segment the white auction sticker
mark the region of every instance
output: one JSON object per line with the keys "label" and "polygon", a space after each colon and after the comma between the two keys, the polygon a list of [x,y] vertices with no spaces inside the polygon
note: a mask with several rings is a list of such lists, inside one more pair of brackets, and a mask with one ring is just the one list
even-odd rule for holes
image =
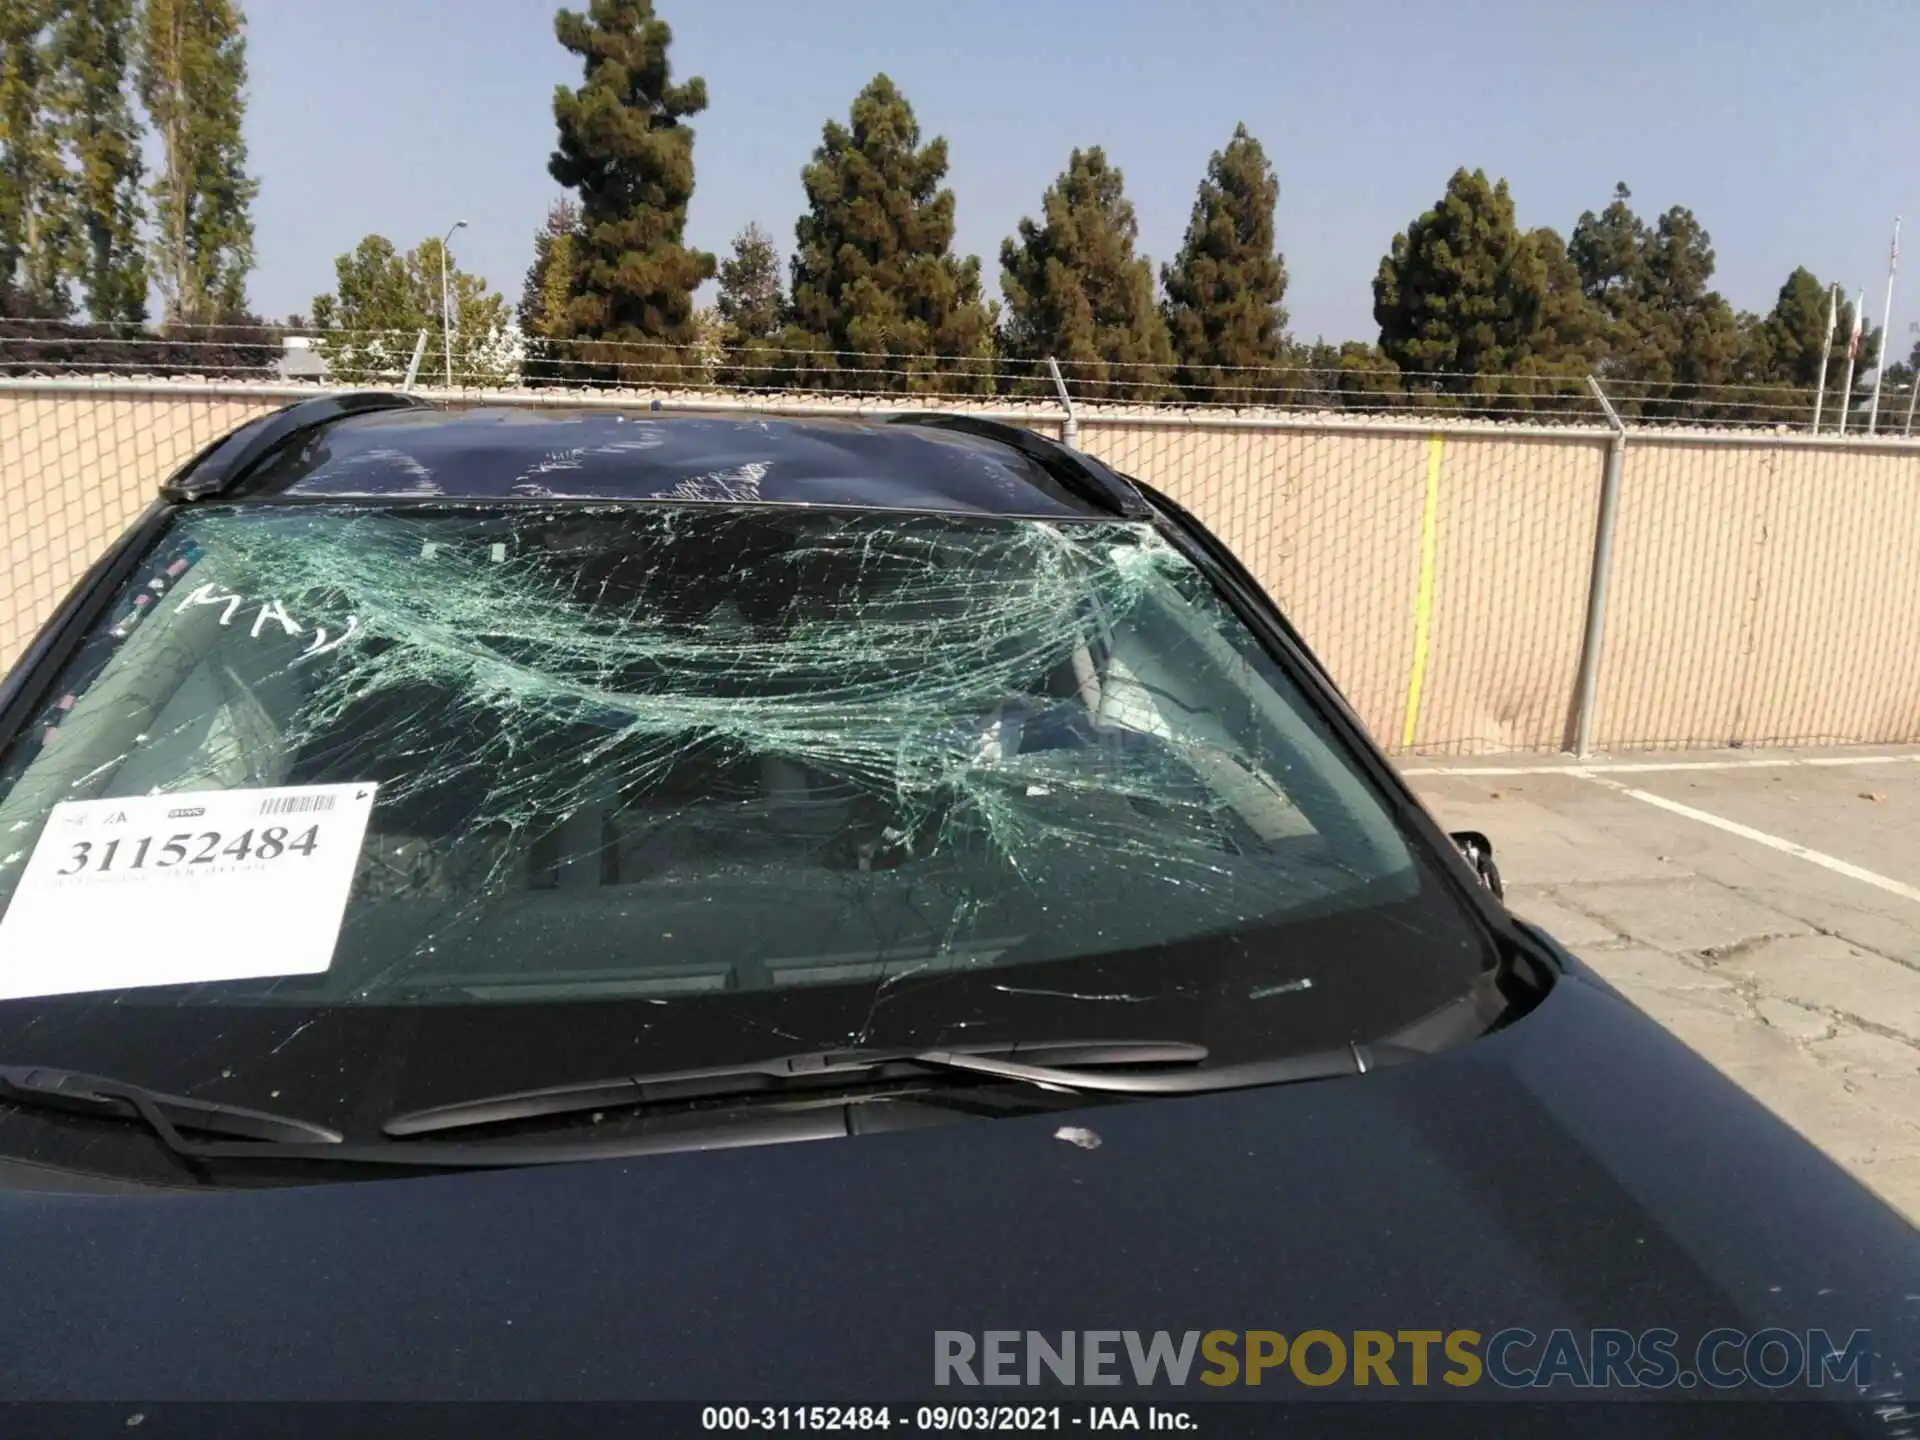
{"label": "white auction sticker", "polygon": [[196,792],[60,803],[54,807],[0,924],[0,999],[319,973],[329,969],[377,787],[366,783]]}

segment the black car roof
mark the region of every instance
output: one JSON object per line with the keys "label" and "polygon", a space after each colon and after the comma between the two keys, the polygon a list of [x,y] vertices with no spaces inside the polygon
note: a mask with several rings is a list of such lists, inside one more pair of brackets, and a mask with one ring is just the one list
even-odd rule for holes
{"label": "black car roof", "polygon": [[446,409],[395,396],[369,395],[306,402],[244,428],[191,462],[166,488],[175,498],[321,497],[342,499],[567,500],[806,504],[1067,518],[1146,514],[1139,492],[1099,463],[1023,429],[961,415],[796,419],[740,413],[663,413],[644,409],[489,406]]}

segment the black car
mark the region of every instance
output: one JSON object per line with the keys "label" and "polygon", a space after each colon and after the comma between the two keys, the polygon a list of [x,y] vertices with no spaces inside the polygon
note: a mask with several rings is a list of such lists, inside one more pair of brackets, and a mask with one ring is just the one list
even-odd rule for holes
{"label": "black car", "polygon": [[1276,1400],[1417,1424],[1690,1434],[1732,1416],[1742,1432],[1915,1434],[1920,1252],[1915,1230],[1501,902],[1486,838],[1443,834],[1369,739],[1301,638],[1227,551],[1167,496],[1030,432],[959,416],[800,419],[592,408],[441,408],[390,394],[307,401],[246,425],[190,461],[45,627],[0,694],[0,1401],[108,1403],[101,1424],[200,1434],[230,1402],[653,1401],[621,1426],[710,1430],[1184,1429],[1269,1434]]}

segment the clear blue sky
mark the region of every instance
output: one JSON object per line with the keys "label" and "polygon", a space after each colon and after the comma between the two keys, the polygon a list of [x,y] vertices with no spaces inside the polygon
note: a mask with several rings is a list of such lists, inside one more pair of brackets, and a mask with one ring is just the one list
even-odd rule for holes
{"label": "clear blue sky", "polygon": [[[1718,286],[1737,307],[1764,309],[1794,264],[1869,291],[1868,315],[1880,313],[1892,215],[1907,214],[1910,241],[1895,304],[1896,335],[1920,318],[1920,12],[1913,0],[1609,0],[1185,0],[949,0],[658,0],[675,33],[675,75],[706,78],[711,108],[699,118],[689,240],[716,253],[751,219],[788,247],[803,197],[799,176],[829,115],[839,117],[875,71],[888,71],[914,104],[924,134],[949,138],[961,252],[981,255],[988,294],[998,294],[998,250],[1078,145],[1102,144],[1124,171],[1146,251],[1159,264],[1176,250],[1207,158],[1243,119],[1263,142],[1280,175],[1279,235],[1290,273],[1291,330],[1299,337],[1374,338],[1369,281],[1393,234],[1436,199],[1456,165],[1510,180],[1522,225],[1570,226],[1625,179],[1643,216],[1686,203],[1714,236]],[[332,282],[332,258],[373,230],[407,247],[465,217],[455,257],[515,298],[548,200],[552,89],[581,77],[552,37],[553,0],[248,0],[251,97],[247,126],[251,165],[261,180],[252,303],[269,317],[302,310]]]}

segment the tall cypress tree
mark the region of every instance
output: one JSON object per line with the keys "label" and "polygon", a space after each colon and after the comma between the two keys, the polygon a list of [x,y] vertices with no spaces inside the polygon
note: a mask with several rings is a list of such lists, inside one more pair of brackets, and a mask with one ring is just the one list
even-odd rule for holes
{"label": "tall cypress tree", "polygon": [[1539,334],[1548,291],[1548,267],[1530,237],[1519,230],[1506,181],[1491,184],[1483,171],[1459,170],[1450,179],[1443,197],[1394,239],[1376,274],[1374,315],[1381,328],[1380,348],[1404,370],[1458,376],[1463,387],[1473,375],[1508,371],[1530,355]]}
{"label": "tall cypress tree", "polygon": [[695,366],[694,290],[715,273],[715,258],[683,244],[687,205],[694,189],[693,130],[684,122],[707,107],[707,92],[702,78],[673,85],[668,53],[672,38],[668,24],[655,15],[652,0],[592,0],[586,14],[562,9],[554,18],[557,40],[584,63],[584,83],[578,88],[558,87],[553,101],[559,143],[548,164],[553,179],[579,194],[581,216],[572,296],[555,337],[579,342],[571,347],[605,377],[636,381],[681,379]]}
{"label": "tall cypress tree", "polygon": [[90,316],[94,322],[142,322],[147,316],[148,275],[139,230],[143,216],[140,132],[129,98],[133,35],[133,0],[84,0],[68,4],[55,27],[52,53],[55,67],[54,104],[64,137],[73,155],[76,244],[72,263]]}
{"label": "tall cypress tree", "polygon": [[234,0],[146,0],[137,68],[139,93],[161,142],[164,163],[152,189],[157,229],[156,270],[170,319],[202,324],[235,317],[245,310],[245,279],[254,262],[254,235],[250,207],[259,185],[246,174],[246,147],[242,131],[246,78],[244,21]]}
{"label": "tall cypress tree", "polygon": [[990,388],[991,319],[980,297],[978,257],[954,257],[954,192],[941,186],[947,170],[947,143],[939,136],[923,144],[911,105],[884,73],[868,84],[851,106],[850,126],[830,121],[802,178],[810,205],[796,225],[797,249],[791,263],[793,318],[785,343],[817,352],[810,378],[865,389],[978,391]]}
{"label": "tall cypress tree", "polygon": [[1258,372],[1280,365],[1284,355],[1286,269],[1276,246],[1275,212],[1279,191],[1277,177],[1258,140],[1240,123],[1225,149],[1214,153],[1197,194],[1182,248],[1161,276],[1166,293],[1165,313],[1181,385],[1198,399],[1221,399],[1252,393],[1275,380]]}
{"label": "tall cypress tree", "polygon": [[59,129],[53,107],[52,0],[0,0],[0,279],[18,308],[48,315],[66,315],[72,308],[66,281],[70,268],[70,180],[62,159]]}
{"label": "tall cypress tree", "polygon": [[[1132,204],[1124,196],[1122,171],[1110,166],[1101,147],[1072,151],[1068,166],[1043,197],[1042,220],[1021,219],[1018,240],[1008,238],[1001,249],[1002,289],[1007,303],[1001,333],[1007,358],[1036,365],[1053,356],[1077,394],[1091,398],[1154,399],[1166,382],[1173,358],[1165,321],[1156,304],[1151,261],[1134,254],[1138,226]],[[1022,383],[1032,389],[1038,376]]]}

